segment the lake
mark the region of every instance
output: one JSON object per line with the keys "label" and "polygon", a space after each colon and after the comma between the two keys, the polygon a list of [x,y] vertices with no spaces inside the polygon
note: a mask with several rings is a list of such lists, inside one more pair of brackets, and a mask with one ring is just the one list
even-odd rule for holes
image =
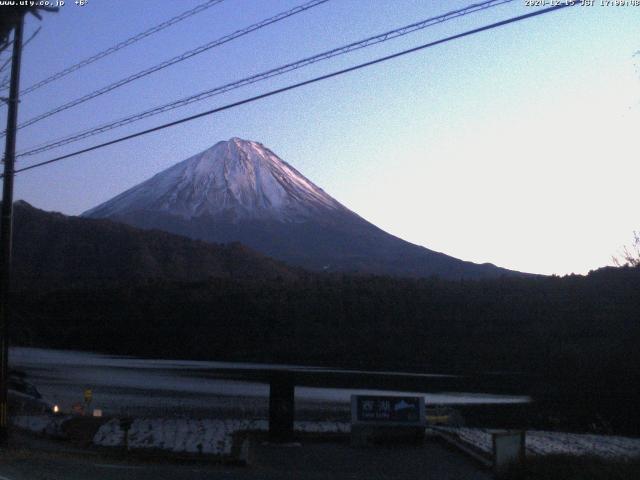
{"label": "lake", "polygon": [[[83,401],[83,391],[89,387],[94,395],[90,408],[101,408],[106,415],[125,414],[139,416],[178,416],[203,417],[220,416],[265,417],[268,407],[269,384],[251,381],[216,378],[214,373],[220,369],[240,370],[263,369],[298,369],[305,372],[329,371],[310,367],[223,362],[152,359],[105,355],[87,352],[16,347],[10,349],[10,367],[27,373],[27,380],[35,385],[48,402],[59,405],[63,411],[69,411],[74,403]],[[497,395],[489,393],[441,392],[404,392],[348,388],[328,388],[297,386],[295,392],[298,414],[315,416],[342,417],[348,412],[351,394],[416,394],[425,396],[426,405],[442,405],[520,403],[531,401],[527,396]],[[425,375],[439,378],[444,375]]]}

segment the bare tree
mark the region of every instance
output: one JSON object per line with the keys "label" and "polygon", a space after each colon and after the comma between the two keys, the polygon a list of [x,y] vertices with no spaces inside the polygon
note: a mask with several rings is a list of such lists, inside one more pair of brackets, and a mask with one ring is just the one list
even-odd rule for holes
{"label": "bare tree", "polygon": [[634,230],[634,239],[631,246],[624,246],[622,253],[618,256],[614,256],[613,259],[614,263],[618,266],[627,266],[636,267],[640,266],[640,232]]}

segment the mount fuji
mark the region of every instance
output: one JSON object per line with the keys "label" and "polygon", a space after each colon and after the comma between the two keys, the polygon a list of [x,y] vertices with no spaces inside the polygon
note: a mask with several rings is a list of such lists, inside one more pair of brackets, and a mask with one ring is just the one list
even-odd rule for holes
{"label": "mount fuji", "polygon": [[106,202],[82,214],[86,217],[106,218],[146,229],[157,229],[205,241],[220,243],[238,241],[262,253],[295,265],[314,270],[338,272],[353,272],[418,277],[437,275],[446,278],[483,278],[518,273],[487,264],[477,264],[460,260],[410,243],[385,232],[345,207],[260,143],[233,138],[219,143],[206,150],[163,171]]}

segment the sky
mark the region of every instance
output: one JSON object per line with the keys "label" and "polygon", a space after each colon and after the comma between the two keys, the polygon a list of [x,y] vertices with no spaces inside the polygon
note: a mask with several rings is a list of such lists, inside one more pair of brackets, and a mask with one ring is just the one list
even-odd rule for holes
{"label": "sky", "polygon": [[[638,204],[640,101],[640,6],[602,6],[599,0],[592,6],[576,6],[443,44],[348,74],[17,175],[14,195],[39,208],[77,215],[178,162],[233,136],[259,141],[353,211],[388,232],[416,244],[466,260],[492,263],[509,269],[546,274],[581,274],[609,264],[640,228]],[[18,131],[18,151],[339,46],[469,5],[471,1],[393,0],[333,0],[245,36]],[[21,98],[19,117],[21,122],[157,63],[306,2],[302,0],[228,0]],[[83,7],[70,0],[56,13],[26,20],[26,37],[41,26],[39,34],[25,47],[21,83],[23,88],[205,1],[201,0],[88,0]],[[18,168],[319,75],[534,10],[523,0],[459,18],[397,39],[249,86],[48,152],[18,160]]]}

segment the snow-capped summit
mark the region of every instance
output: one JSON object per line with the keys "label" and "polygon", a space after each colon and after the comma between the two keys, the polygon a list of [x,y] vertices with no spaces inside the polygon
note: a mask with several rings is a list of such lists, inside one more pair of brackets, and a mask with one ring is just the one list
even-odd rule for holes
{"label": "snow-capped summit", "polygon": [[179,163],[83,214],[90,217],[108,218],[142,228],[163,230],[201,240],[220,243],[238,241],[260,252],[292,264],[323,271],[347,271],[414,276],[438,275],[449,278],[481,278],[513,273],[490,264],[473,264],[407,242],[385,232],[342,205],[259,142],[231,138]]}
{"label": "snow-capped summit", "polygon": [[86,212],[87,216],[105,217],[117,215],[135,210],[164,212],[186,218],[223,215],[230,219],[269,219],[283,221],[302,221],[327,210],[341,210],[345,208],[267,148],[260,143],[235,137],[227,141],[220,141],[212,147],[160,173],[103,204]]}

